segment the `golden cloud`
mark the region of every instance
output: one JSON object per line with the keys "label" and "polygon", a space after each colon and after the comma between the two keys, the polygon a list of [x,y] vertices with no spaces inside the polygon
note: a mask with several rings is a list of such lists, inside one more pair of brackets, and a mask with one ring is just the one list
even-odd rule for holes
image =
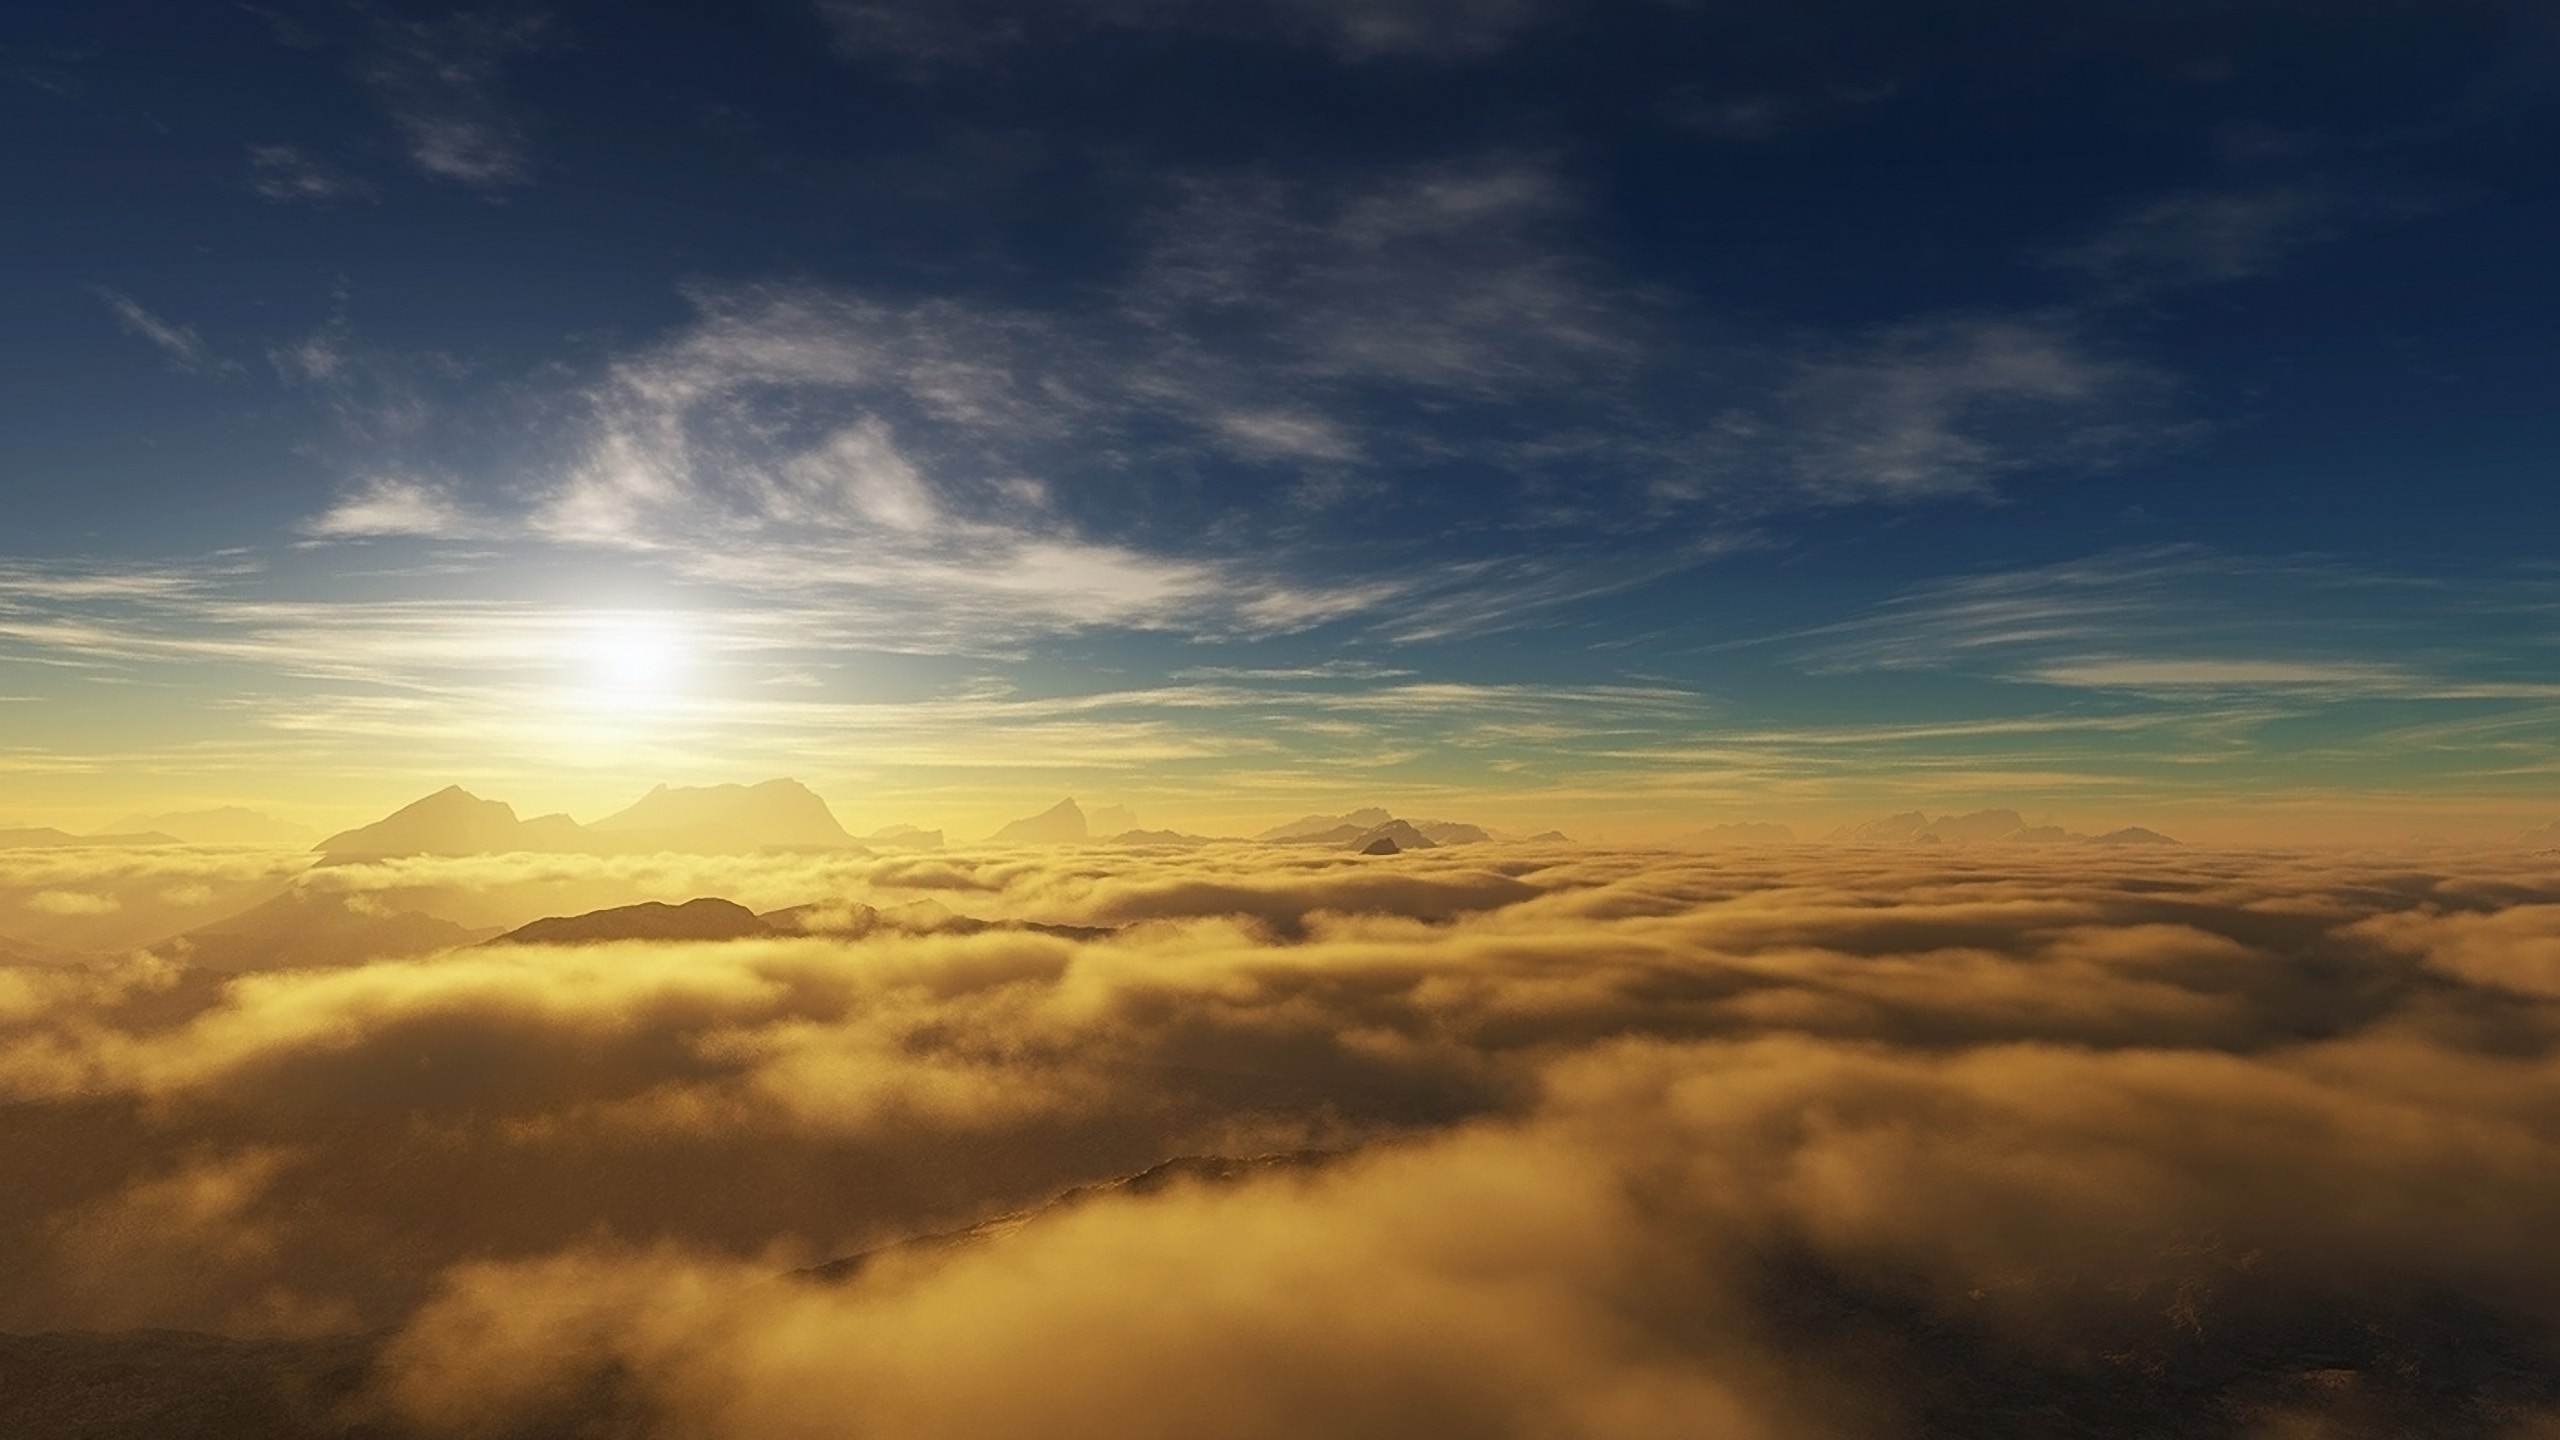
{"label": "golden cloud", "polygon": [[[487,949],[220,976],[152,960],[0,969],[0,1118],[14,1151],[56,1158],[13,1182],[0,1217],[0,1329],[167,1326],[279,1336],[391,1327],[365,1401],[381,1423],[442,1435],[549,1424],[562,1403],[670,1436],[1857,1435],[1991,1429],[2003,1394],[2128,1425],[2380,1433],[2433,1406],[2483,1435],[2560,1414],[2560,1158],[2560,869],[2528,859],[2427,874],[2395,861],[2271,855],[1675,854],[1491,846],[1372,859],[1223,847],[1189,854],[997,853],[894,858],[542,857],[335,867],[292,882],[382,910],[476,906],[502,924],[561,896],[727,894],[753,906],[942,903],[982,918],[1115,928],[1094,939],[1008,928]],[[1204,1182],[1056,1196],[1178,1155],[1335,1154]],[[798,1265],[876,1251],[847,1279],[782,1279]]]}

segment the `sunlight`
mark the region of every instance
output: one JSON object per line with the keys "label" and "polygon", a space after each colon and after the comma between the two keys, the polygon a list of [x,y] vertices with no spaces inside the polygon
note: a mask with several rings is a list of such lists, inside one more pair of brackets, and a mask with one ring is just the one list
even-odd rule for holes
{"label": "sunlight", "polygon": [[675,697],[686,677],[688,640],[681,627],[664,615],[626,614],[599,615],[575,640],[575,648],[584,665],[581,689],[596,703],[617,710],[644,708]]}

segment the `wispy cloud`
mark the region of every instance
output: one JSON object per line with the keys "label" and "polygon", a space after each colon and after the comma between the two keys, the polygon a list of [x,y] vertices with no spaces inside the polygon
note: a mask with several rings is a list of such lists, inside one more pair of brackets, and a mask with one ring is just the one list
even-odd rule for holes
{"label": "wispy cloud", "polygon": [[128,295],[112,289],[101,289],[99,295],[126,331],[152,344],[178,369],[203,376],[237,372],[238,366],[216,354],[195,329],[154,314]]}
{"label": "wispy cloud", "polygon": [[1801,488],[1826,500],[1907,499],[1989,493],[1995,480],[2042,466],[2080,469],[2108,464],[2160,439],[2164,429],[2141,416],[2142,403],[2158,393],[2163,378],[2140,364],[2102,353],[2068,316],[1999,315],[1967,317],[1895,326],[1855,347],[1801,361],[1766,416],[1738,420],[1735,429],[1774,446]]}
{"label": "wispy cloud", "polygon": [[1202,335],[1240,324],[1267,349],[1246,359],[1275,363],[1308,380],[1388,383],[1477,396],[1556,386],[1577,372],[1635,358],[1636,310],[1574,257],[1562,234],[1577,207],[1548,166],[1528,157],[1492,157],[1472,164],[1426,167],[1362,187],[1314,186],[1263,179],[1194,181],[1162,216],[1128,298],[1134,313],[1188,351]]}
{"label": "wispy cloud", "polygon": [[1316,44],[1352,62],[1407,55],[1454,62],[1492,55],[1558,12],[1550,0],[1061,0],[1048,4],[1012,0],[818,0],[817,7],[845,53],[930,68],[982,62],[1010,50],[1097,31],[1175,30]]}
{"label": "wispy cloud", "polygon": [[248,146],[249,189],[261,198],[282,203],[322,203],[342,199],[371,197],[373,188],[297,146],[281,144],[260,144]]}
{"label": "wispy cloud", "polygon": [[1960,577],[1919,586],[1864,616],[1794,635],[1802,663],[1818,672],[1947,669],[2023,683],[2189,702],[2202,697],[2255,695],[2290,702],[2350,699],[2533,701],[2560,698],[2560,685],[2487,663],[2472,643],[2485,627],[2516,626],[2544,603],[2543,587],[2521,576],[2456,583],[2414,580],[2319,557],[2243,558],[2192,545],[2121,551],[2054,565]]}
{"label": "wispy cloud", "polygon": [[1659,112],[1666,121],[1681,129],[1727,141],[1754,142],[1827,122],[1892,98],[1899,89],[1893,83],[1835,84],[1791,90],[1712,88],[1700,83],[1682,87],[1660,103]]}
{"label": "wispy cloud", "polygon": [[[957,784],[1000,786],[971,776],[1074,771],[1160,777],[1168,765],[1217,794],[1274,769],[1313,768],[1335,790],[1347,775],[1466,754],[1474,765],[1520,751],[1550,764],[1577,746],[1665,740],[1702,714],[1702,698],[1676,686],[1428,682],[1399,667],[1351,662],[1190,674],[1139,684],[1079,675],[1029,691],[963,678],[895,699],[864,678],[886,653],[917,647],[882,614],[866,615],[826,593],[719,598],[701,591],[670,607],[606,607],[552,599],[366,598],[309,575],[296,582],[215,571],[58,570],[0,573],[0,657],[67,664],[99,680],[186,686],[206,727],[292,768],[396,769],[427,774],[697,773],[706,764],[828,776],[853,765],[908,774],[947,772]],[[631,635],[649,636],[680,683],[642,698],[617,696],[606,662]],[[318,586],[335,598],[279,598]]]}
{"label": "wispy cloud", "polygon": [[381,104],[403,135],[412,163],[431,178],[486,190],[528,183],[533,174],[522,123],[500,94],[500,82],[506,62],[539,48],[548,25],[541,16],[505,18],[461,12],[430,21],[383,21],[378,30],[378,44],[365,74]]}
{"label": "wispy cloud", "polygon": [[[1341,193],[1272,183],[1187,185],[1158,221],[1129,281],[1092,306],[1057,314],[940,300],[890,305],[814,286],[700,288],[693,326],[619,360],[578,400],[589,416],[511,522],[553,543],[650,555],[685,574],[734,586],[834,594],[901,613],[900,633],[924,644],[1006,643],[1039,629],[1102,626],[1246,635],[1307,628],[1461,581],[1466,571],[1441,565],[1341,581],[1300,573],[1270,533],[1298,534],[1323,477],[1369,461],[1442,449],[1445,438],[1360,418],[1366,398],[1384,389],[1471,405],[1573,386],[1626,355],[1613,302],[1535,235],[1567,208],[1553,181],[1536,167],[1499,164],[1415,172]],[[369,480],[309,528],[314,534],[454,534],[483,528],[456,507]],[[1137,530],[1128,497],[1188,489],[1201,466],[1223,466],[1222,507],[1177,550]]]}
{"label": "wispy cloud", "polygon": [[2201,191],[2157,199],[2124,213],[2090,237],[2050,253],[2051,263],[2088,273],[2118,293],[2147,293],[2193,285],[2225,283],[2265,274],[2293,249],[2321,238],[2342,217],[2343,205],[2333,193],[2307,185],[2240,191]]}
{"label": "wispy cloud", "polygon": [[[1980,314],[1915,321],[1857,336],[1706,346],[1651,318],[1667,302],[1593,264],[1577,237],[1580,202],[1544,156],[1503,153],[1354,176],[1196,175],[1169,182],[1116,282],[1041,309],[960,298],[890,300],[814,284],[697,286],[694,321],[534,410],[524,471],[473,492],[383,488],[378,476],[447,473],[427,455],[375,454],[348,496],[305,528],[314,536],[524,534],[554,545],[620,551],[726,587],[832,595],[919,646],[1003,646],[1037,633],[1114,626],[1207,636],[1265,634],[1357,620],[1415,642],[1512,627],[1714,557],[1759,514],[1812,504],[1983,497],[2019,473],[2112,465],[2170,433],[2151,411],[2162,378],[2092,342],[2068,314]],[[278,361],[292,375],[339,376],[344,327]],[[1346,516],[1394,516],[1344,535]]]}

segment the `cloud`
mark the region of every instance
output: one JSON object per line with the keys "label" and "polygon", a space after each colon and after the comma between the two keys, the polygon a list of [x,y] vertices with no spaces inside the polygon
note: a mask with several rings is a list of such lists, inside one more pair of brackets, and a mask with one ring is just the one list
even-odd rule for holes
{"label": "cloud", "polygon": [[248,147],[249,189],[262,198],[282,203],[322,203],[345,198],[366,198],[372,194],[371,188],[298,147],[280,144],[256,144]]}
{"label": "cloud", "polygon": [[470,515],[441,487],[413,479],[385,476],[372,479],[356,491],[340,498],[329,510],[305,523],[305,532],[316,537],[342,539],[394,536],[461,538],[488,533],[488,524]]}
{"label": "cloud", "polygon": [[[1239,556],[1175,556],[1078,532],[1096,509],[1077,492],[1101,478],[1063,467],[1080,439],[1107,454],[1150,397],[1154,360],[1099,353],[1045,319],[931,303],[902,311],[823,291],[770,288],[698,293],[701,323],[655,351],[626,359],[592,398],[595,425],[529,519],[556,542],[652,553],[682,571],[735,586],[834,596],[899,616],[901,632],[931,644],[1005,643],[1033,630],[1108,626],[1200,632],[1299,629],[1370,607],[1395,587],[1297,583]],[[1257,451],[1272,443],[1268,427],[1244,438]],[[777,426],[741,422],[769,412]]]}
{"label": "cloud", "polygon": [[53,916],[89,916],[111,914],[122,907],[114,896],[81,891],[49,890],[38,892],[22,902],[30,909]]}
{"label": "cloud", "polygon": [[1991,493],[1994,481],[2023,470],[2104,468],[2157,442],[2163,431],[2138,419],[2142,400],[2159,388],[2162,378],[2135,362],[2107,357],[2093,349],[2067,318],[1990,315],[1904,325],[1885,330],[1857,348],[1802,362],[1778,398],[1773,420],[1740,422],[1750,432],[1774,423],[1787,433],[1775,442],[1796,482],[1816,497],[1833,501],[1898,500]]}
{"label": "cloud", "polygon": [[2341,215],[2337,198],[2314,188],[2290,187],[2241,192],[2198,192],[2159,199],[2120,216],[2094,236],[2051,254],[2053,264],[2084,271],[2119,292],[2141,293],[2242,280],[2265,274],[2293,249],[2321,238]]}
{"label": "cloud", "polygon": [[[905,1416],[976,1393],[973,1364],[1106,1366],[1062,1413],[1148,1430],[1188,1412],[1112,1405],[1162,1352],[1072,1341],[1153,1314],[1182,1366],[1252,1396],[1294,1374],[1330,1424],[1374,1413],[1462,1431],[1517,1414],[1605,1433],[1621,1384],[1656,1397],[1675,1426],[1726,1405],[1781,1434],[1828,1422],[1798,1407],[1842,1383],[1885,1406],[1928,1403],[1917,1379],[1854,1369],[1856,1327],[1926,1322],[1962,1345],[1941,1359],[2058,1385],[2100,1349],[2131,1356],[2092,1384],[2204,1364],[2175,1308],[2240,1357],[2328,1341],[2330,1323],[2418,1324],[2406,1294],[2474,1295],[2547,1327],[2560,1259],[2540,1223],[2560,1185],[2560,1150],[2538,1117],[2548,1080],[2550,867],[2519,857],[2421,873],[2390,857],[1723,854],[1491,846],[1374,860],[1235,847],[1188,855],[948,853],[931,857],[497,858],[324,868],[300,882],[386,910],[559,906],[582,893],[733,894],[755,905],[943,899],[974,914],[1129,927],[1093,943],[1028,932],[487,951],[229,978],[118,968],[30,971],[0,998],[0,1085],[13,1127],[86,1121],[0,1220],[0,1250],[25,1282],[0,1304],[7,1327],[409,1325],[391,1372],[422,1413],[539,1394],[580,1395],[582,1358],[621,1358],[652,1404],[712,1433],[790,1433],[753,1395],[836,1397],[786,1335],[880,1336],[825,1349]],[[1120,1201],[823,1294],[768,1283],[791,1264],[990,1217],[1175,1154],[1357,1148],[1319,1175]],[[1442,1388],[1436,1355],[1533,1348],[1542,1335],[1568,1358],[1528,1356],[1490,1396]],[[156,1292],[100,1265],[105,1236],[156,1214],[150,1265],[192,1278]],[[1345,1349],[1323,1343],[1357,1274],[1371,1331]],[[104,894],[131,885],[51,856],[43,884]],[[950,1343],[939,1315],[1017,1316],[974,1348]],[[1452,1315],[1520,1316],[1447,1351]],[[1804,1315],[1770,1299],[1811,1285],[1841,1308]],[[709,1383],[734,1363],[769,1383]]]}
{"label": "cloud", "polygon": [[2266,689],[2339,689],[2368,692],[2378,689],[2399,692],[2410,691],[2416,678],[2400,667],[2382,664],[2218,659],[2113,659],[2095,657],[2028,670],[2024,677],[2049,684],[2141,691],[2242,691]]}
{"label": "cloud", "polygon": [[99,294],[127,332],[144,339],[161,351],[175,369],[204,376],[233,373],[238,367],[215,353],[193,328],[172,322],[152,313],[130,297],[116,290],[102,290]]}
{"label": "cloud", "polygon": [[1677,88],[1659,107],[1663,119],[1677,127],[1727,141],[1753,142],[1822,124],[1894,98],[1901,88],[1891,83],[1850,86],[1834,84],[1791,91],[1728,87],[1713,89],[1702,83]]}
{"label": "cloud", "polygon": [[[1535,496],[1560,494],[1568,468],[1616,484],[1588,449],[1527,444],[1515,410],[1608,389],[1641,358],[1631,306],[1561,244],[1574,206],[1541,161],[1500,156],[1335,184],[1256,177],[1180,181],[1152,220],[1121,284],[1059,311],[946,299],[889,302],[804,284],[696,288],[694,323],[618,360],[589,386],[548,409],[587,419],[534,438],[552,461],[502,495],[456,496],[449,507],[372,479],[307,528],[315,534],[451,533],[486,513],[554,545],[620,551],[714,584],[839,606],[848,626],[896,634],[909,646],[980,649],[1065,630],[1108,626],[1216,637],[1292,631],[1402,608],[1410,634],[1493,628],[1655,572],[1565,552],[1453,562],[1420,550],[1346,558],[1326,537],[1333,516],[1379,500],[1390,471],[1415,514],[1485,509],[1480,465],[1515,469]],[[344,348],[333,341],[312,356],[334,375]],[[1373,531],[1363,549],[1396,549]]]}
{"label": "cloud", "polygon": [[[986,654],[1073,631],[1122,629],[1225,641],[1342,625],[1406,644],[1513,629],[1710,560],[1752,540],[1754,518],[1803,505],[1985,498],[2018,475],[2120,464],[2167,433],[2150,415],[2160,377],[2091,343],[2066,316],[1977,314],[1910,322],[1847,338],[1700,345],[1659,319],[1673,300],[1622,280],[1588,258],[1580,200],[1544,155],[1501,152],[1363,173],[1174,175],[1137,227],[1118,276],[1043,307],[962,296],[888,298],[810,283],[695,286],[692,320],[528,409],[511,474],[464,491],[408,478],[452,472],[412,404],[352,407],[348,420],[371,454],[349,494],[304,527],[314,537],[463,536],[616,556],[733,595],[827,612],[832,632],[893,636],[899,650]],[[351,352],[336,328],[277,358],[282,370],[342,394]]]}
{"label": "cloud", "polygon": [[1630,359],[1634,315],[1565,252],[1558,233],[1576,207],[1546,166],[1531,159],[1496,157],[1473,164],[1422,168],[1377,184],[1346,190],[1263,181],[1196,181],[1162,219],[1130,293],[1136,312],[1175,337],[1208,334],[1242,320],[1271,346],[1267,357],[1310,379],[1377,382],[1468,395],[1490,395],[1552,385],[1564,370]]}
{"label": "cloud", "polygon": [[910,0],[818,0],[817,6],[843,52],[859,57],[882,56],[925,69],[982,63],[1014,50],[1118,30],[1170,30],[1210,36],[1318,43],[1350,62],[1408,55],[1456,63],[1493,54],[1555,13],[1546,0],[1248,0],[1244,4],[1194,0],[1075,0],[1045,7],[1011,0],[969,0],[961,4],[927,5]]}
{"label": "cloud", "polygon": [[540,17],[499,18],[492,15],[458,13],[430,21],[385,20],[378,26],[377,47],[364,75],[405,140],[412,163],[430,178],[484,190],[530,183],[533,171],[522,124],[501,98],[498,86],[507,62],[540,49],[548,24]]}
{"label": "cloud", "polygon": [[2050,565],[1931,581],[1855,619],[1798,634],[1809,667],[1820,671],[1947,668],[2035,684],[2171,698],[2253,694],[2298,700],[2392,698],[2449,702],[2548,702],[2560,693],[2538,677],[2484,667],[2466,642],[2476,628],[2528,621],[2544,603],[2540,582],[2524,575],[2456,582],[2411,579],[2316,556],[2238,557],[2194,545],[2127,549]]}
{"label": "cloud", "polygon": [[[0,969],[0,1120],[55,1158],[0,1209],[6,1329],[194,1325],[278,1337],[389,1329],[369,1403],[430,1435],[578,1424],[610,1411],[638,1432],[704,1435],[1844,1435],[1986,1432],[2019,1408],[2102,1435],[2283,1412],[2359,1434],[2555,1409],[2538,1357],[2560,1333],[2559,1140],[2549,1122],[2560,883],[2546,860],[2239,854],[1655,853],[1500,845],[1373,860],[1234,847],[1181,856],[954,851],[930,857],[513,857],[326,868],[302,883],[394,906],[557,900],[562,883],[892,905],[937,893],[974,913],[1129,926],[1089,943],[1027,932],[502,950],[219,979],[141,965]],[[1207,1178],[1050,1198],[1176,1156],[1313,1150],[1333,1157]],[[877,1250],[849,1279],[783,1280],[796,1265]]]}

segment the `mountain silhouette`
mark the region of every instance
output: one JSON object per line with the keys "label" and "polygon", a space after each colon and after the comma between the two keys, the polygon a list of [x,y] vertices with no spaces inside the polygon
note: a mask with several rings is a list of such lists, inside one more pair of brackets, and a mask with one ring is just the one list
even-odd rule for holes
{"label": "mountain silhouette", "polygon": [[199,969],[224,972],[353,965],[378,960],[409,958],[470,945],[490,933],[416,911],[392,911],[361,893],[296,888],[232,917],[191,930],[151,948],[152,953]]}
{"label": "mountain silhouette", "polygon": [[153,815],[130,815],[91,838],[104,839],[120,834],[157,832],[174,837],[182,843],[205,845],[264,845],[299,846],[311,841],[310,830],[245,807],[229,806],[211,809]]}
{"label": "mountain silhouette", "polygon": [[1965,844],[2002,839],[2028,828],[2019,812],[2008,809],[1987,809],[1959,816],[1943,816],[1932,822],[1927,831],[1942,843]]}
{"label": "mountain silhouette", "polygon": [[1108,836],[1110,843],[1123,846],[1167,846],[1194,847],[1213,843],[1210,837],[1169,830],[1128,829]]}
{"label": "mountain silhouette", "polygon": [[677,905],[654,901],[605,909],[574,916],[541,918],[494,938],[489,944],[568,945],[634,941],[722,941],[771,935],[776,929],[742,905],[720,898],[703,896]]}
{"label": "mountain silhouette", "polygon": [[329,836],[313,848],[331,858],[384,858],[413,855],[453,856],[513,852],[560,853],[584,850],[585,830],[565,815],[547,815],[523,822],[506,802],[481,799],[455,784],[414,802],[375,823]]}
{"label": "mountain silhouette", "polygon": [[1069,797],[1041,814],[1009,822],[991,838],[997,844],[1071,844],[1084,842],[1091,834],[1086,816],[1073,799]]}
{"label": "mountain silhouette", "polygon": [[881,909],[866,904],[812,903],[763,913],[758,918],[774,933],[825,936],[854,941],[876,935],[968,935],[997,931],[1040,933],[1080,941],[1104,938],[1117,932],[1117,927],[1076,925],[1016,920],[988,920],[955,912],[939,902],[927,899]]}
{"label": "mountain silhouette", "polygon": [[1309,815],[1295,821],[1259,833],[1253,838],[1266,843],[1285,843],[1307,840],[1348,826],[1356,833],[1387,822],[1396,818],[1383,808],[1366,807],[1340,815]]}
{"label": "mountain silhouette", "polygon": [[1994,842],[2015,845],[2038,845],[2062,843],[2094,843],[2112,845],[2177,845],[2179,841],[2137,825],[2091,836],[2053,825],[2028,826],[2016,810],[1995,808],[1931,819],[1921,812],[1905,812],[1853,827],[1843,826],[1827,837],[1834,843],[1875,844],[1965,845]]}
{"label": "mountain silhouette", "polygon": [[458,786],[448,786],[370,825],[332,835],[313,848],[332,860],[346,861],[414,855],[451,856],[516,852],[612,855],[662,853],[733,854],[768,850],[859,849],[818,796],[794,780],[778,779],[755,784],[686,788],[657,786],[635,804],[592,825],[581,825],[562,813],[520,820],[506,802],[479,798]]}
{"label": "mountain silhouette", "polygon": [[183,844],[177,837],[165,833],[151,832],[77,835],[52,827],[0,829],[0,849],[39,849],[85,847],[117,847]]}
{"label": "mountain silhouette", "polygon": [[856,845],[820,797],[795,780],[784,778],[754,784],[679,788],[660,784],[631,806],[585,827],[591,835],[607,837],[607,846],[652,851],[734,853],[774,849],[838,849]]}
{"label": "mountain silhouette", "polygon": [[[1387,815],[1383,810],[1365,809],[1340,817],[1311,817],[1282,828],[1288,838],[1270,843],[1352,850],[1365,853],[1389,853],[1369,849],[1382,838],[1393,843],[1397,851],[1439,848],[1443,842],[1413,823]],[[1447,822],[1428,822],[1448,833],[1470,833],[1482,839],[1485,833],[1473,826],[1457,826]],[[1316,819],[1334,819],[1339,822],[1320,829],[1306,828]],[[1356,823],[1372,815],[1387,817],[1367,824]]]}
{"label": "mountain silhouette", "polygon": [[1678,844],[1714,847],[1790,844],[1795,840],[1794,832],[1787,825],[1762,822],[1725,822],[1708,826],[1680,837]]}
{"label": "mountain silhouette", "polygon": [[1264,843],[1319,846],[1365,851],[1375,839],[1392,839],[1398,851],[1485,842],[1495,838],[1491,831],[1469,823],[1430,819],[1410,822],[1396,817],[1385,809],[1372,806],[1336,815],[1310,815],[1260,833],[1253,838]]}

